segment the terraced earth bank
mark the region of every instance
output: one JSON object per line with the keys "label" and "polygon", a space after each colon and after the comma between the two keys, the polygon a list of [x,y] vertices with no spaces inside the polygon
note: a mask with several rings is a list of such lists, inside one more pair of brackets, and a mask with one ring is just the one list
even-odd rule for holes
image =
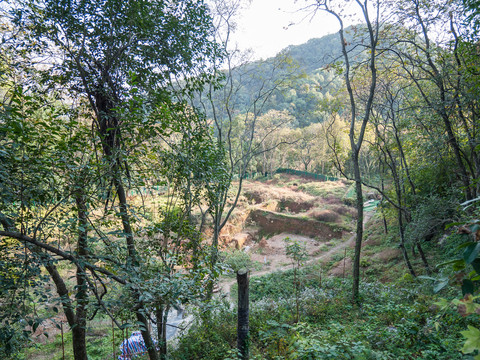
{"label": "terraced earth bank", "polygon": [[264,182],[254,181],[245,182],[239,204],[235,210],[230,221],[220,234],[221,242],[224,250],[241,249],[250,253],[252,260],[261,265],[256,267],[252,274],[259,274],[287,267],[290,262],[285,253],[285,238],[304,243],[311,260],[318,258],[340,244],[347,242],[352,236],[352,231],[356,216],[356,211],[349,196],[350,184],[344,181],[327,182],[306,180],[299,177],[288,175],[277,176],[273,179]]}

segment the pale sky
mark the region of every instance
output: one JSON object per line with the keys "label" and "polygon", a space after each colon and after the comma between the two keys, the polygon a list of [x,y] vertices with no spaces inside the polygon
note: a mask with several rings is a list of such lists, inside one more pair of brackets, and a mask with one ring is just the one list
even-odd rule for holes
{"label": "pale sky", "polygon": [[238,19],[238,28],[232,39],[237,42],[240,49],[243,50],[250,48],[254,51],[254,59],[265,58],[273,56],[289,45],[296,45],[304,43],[313,38],[317,38],[337,32],[339,28],[338,23],[332,16],[322,12],[319,12],[313,17],[303,10],[303,12],[297,11],[307,3],[311,3],[314,1],[294,0],[253,0],[251,4],[247,9],[243,11]]}

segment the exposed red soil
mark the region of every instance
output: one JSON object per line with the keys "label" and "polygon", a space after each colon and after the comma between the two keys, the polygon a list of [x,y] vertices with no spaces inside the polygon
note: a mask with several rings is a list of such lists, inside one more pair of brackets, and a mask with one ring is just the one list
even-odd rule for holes
{"label": "exposed red soil", "polygon": [[327,241],[333,238],[341,238],[344,232],[340,228],[334,227],[328,224],[309,218],[302,218],[291,216],[287,216],[263,210],[254,210],[250,213],[249,220],[255,222],[257,226],[261,228],[263,233],[272,234],[286,233],[299,234],[309,237],[316,238],[321,241]]}

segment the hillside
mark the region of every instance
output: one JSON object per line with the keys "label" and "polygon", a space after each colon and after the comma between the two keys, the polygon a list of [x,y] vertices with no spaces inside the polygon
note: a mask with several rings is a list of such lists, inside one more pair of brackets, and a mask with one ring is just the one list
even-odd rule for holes
{"label": "hillside", "polygon": [[[365,219],[366,234],[362,248],[361,272],[362,308],[355,308],[350,302],[353,248],[355,236],[346,230],[341,236],[331,236],[320,229],[318,234],[311,234],[308,223],[321,212],[324,221],[328,213],[330,227],[333,223],[348,228],[355,212],[341,200],[349,188],[340,182],[313,183],[294,176],[277,176],[274,180],[259,182],[247,182],[237,219],[245,219],[242,230],[237,222],[236,229],[251,236],[240,245],[234,240],[224,249],[224,262],[227,267],[250,266],[250,326],[251,356],[255,359],[425,359],[463,359],[458,347],[462,340],[460,332],[469,324],[478,324],[478,319],[463,317],[455,311],[439,308],[435,303],[444,296],[460,296],[452,289],[435,295],[431,281],[422,277],[415,279],[409,275],[393,229],[385,234],[381,214],[369,205]],[[218,298],[213,311],[203,307],[199,312],[191,311],[197,318],[190,318],[188,331],[182,332],[172,353],[173,359],[231,359],[236,337],[236,312],[237,286],[233,275],[222,279]],[[291,260],[287,255],[285,237],[304,245],[309,257],[295,274]],[[431,264],[436,264],[452,254],[453,248],[435,241],[424,246]],[[411,260],[419,274],[427,275],[418,254]],[[277,220],[287,215],[291,220],[291,229],[285,229]]]}

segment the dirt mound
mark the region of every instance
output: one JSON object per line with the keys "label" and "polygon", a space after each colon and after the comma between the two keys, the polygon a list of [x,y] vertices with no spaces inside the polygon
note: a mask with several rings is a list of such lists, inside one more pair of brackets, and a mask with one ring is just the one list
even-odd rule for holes
{"label": "dirt mound", "polygon": [[276,234],[283,233],[300,234],[305,236],[317,238],[322,241],[327,241],[333,238],[342,238],[343,232],[341,228],[337,226],[332,226],[319,221],[307,218],[283,215],[262,210],[254,210],[250,213],[249,220],[254,222],[260,229],[263,234]]}
{"label": "dirt mound", "polygon": [[273,211],[275,212],[280,210],[280,206],[278,201],[276,200],[270,200],[259,204],[259,208],[269,211]]}
{"label": "dirt mound", "polygon": [[[327,241],[332,238],[337,238],[341,237],[346,228],[342,224],[343,216],[351,214],[353,210],[344,205],[339,194],[340,190],[345,191],[345,185],[340,182],[333,183],[327,182],[317,182],[305,181],[297,182],[295,177],[289,177],[290,182],[286,182],[283,176],[282,181],[273,186],[273,182],[245,181],[243,185],[243,194],[233,215],[220,234],[220,243],[223,248],[232,247],[242,248],[242,243],[252,241],[242,238],[234,238],[236,234],[245,233],[245,226],[253,225],[260,235],[278,234],[283,232],[302,235]],[[308,193],[301,190],[302,186],[312,190]],[[253,233],[253,240],[257,239],[257,233]],[[332,189],[336,190],[329,193]]]}
{"label": "dirt mound", "polygon": [[[235,209],[230,218],[228,223],[224,226],[220,233],[219,240],[220,246],[225,247],[229,247],[231,242],[233,241],[235,235],[241,233],[244,227],[245,222],[248,217],[249,212],[239,209]],[[237,240],[233,246],[236,247],[238,243]],[[210,234],[206,232],[207,237]]]}
{"label": "dirt mound", "polygon": [[306,214],[310,217],[316,220],[324,222],[337,223],[341,221],[340,215],[335,212],[331,210],[325,210],[327,209],[322,210],[318,209],[315,209]]}
{"label": "dirt mound", "polygon": [[282,211],[284,210],[288,212],[297,214],[298,213],[302,212],[307,211],[314,207],[315,205],[312,201],[302,202],[304,201],[300,202],[298,200],[286,199],[282,199],[279,204],[279,208],[281,212]]}
{"label": "dirt mound", "polygon": [[244,191],[244,195],[246,199],[250,202],[254,204],[259,204],[265,201],[264,196],[264,194],[257,191],[252,191]]}
{"label": "dirt mound", "polygon": [[345,205],[334,205],[330,207],[330,209],[338,214],[343,215],[347,215],[352,217],[353,218],[357,218],[358,214],[356,209],[352,207]]}
{"label": "dirt mound", "polygon": [[304,193],[296,191],[296,189],[292,189],[288,187],[282,187],[272,186],[264,183],[256,182],[250,182],[244,184],[243,195],[248,199],[255,204],[259,204],[271,200],[275,200],[288,202],[293,203],[305,203],[312,202],[316,199],[314,196]]}
{"label": "dirt mound", "polygon": [[323,200],[326,204],[333,205],[342,205],[343,203],[343,202],[340,198],[332,196],[328,196],[323,199]]}
{"label": "dirt mound", "polygon": [[233,238],[230,244],[231,245],[233,244],[236,249],[242,249],[245,244],[252,241],[253,237],[251,233],[247,232],[243,232],[241,233],[237,233]]}

